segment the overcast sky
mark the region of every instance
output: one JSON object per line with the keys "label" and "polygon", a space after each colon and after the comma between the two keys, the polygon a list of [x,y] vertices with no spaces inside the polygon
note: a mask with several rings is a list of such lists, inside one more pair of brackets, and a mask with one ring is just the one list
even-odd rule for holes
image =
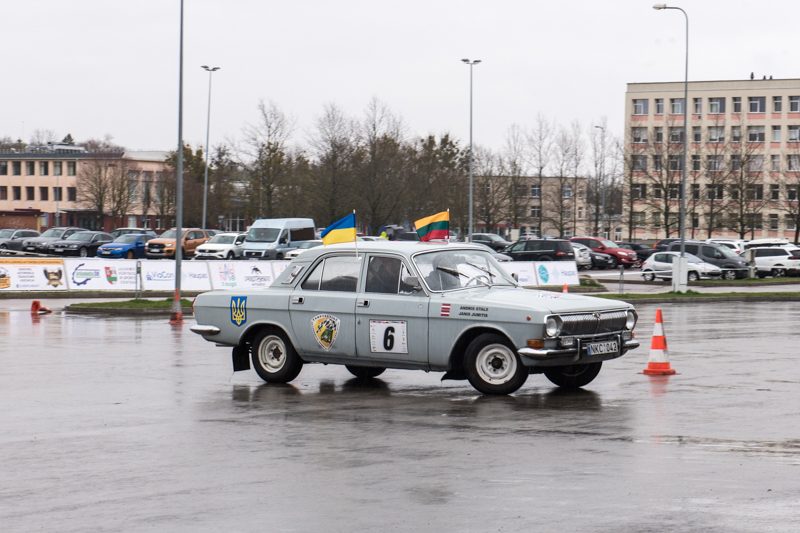
{"label": "overcast sky", "polygon": [[[511,123],[529,127],[540,112],[565,125],[578,118],[587,128],[606,116],[612,133],[621,134],[626,82],[683,80],[684,19],[679,11],[654,11],[651,0],[401,0],[185,0],[184,141],[196,145],[205,144],[207,75],[199,65],[221,65],[213,80],[211,145],[240,136],[244,124],[254,121],[258,100],[272,101],[296,120],[295,141],[304,145],[325,103],[334,103],[356,118],[374,96],[403,118],[410,136],[448,132],[467,141],[469,68],[459,61],[463,56],[484,61],[474,69],[474,142],[498,150]],[[179,0],[28,0],[5,2],[2,10],[0,108],[0,136],[29,139],[35,129],[53,130],[60,138],[70,132],[76,140],[108,136],[129,149],[172,150],[177,146],[177,121]],[[745,79],[752,72],[783,78],[798,77],[800,1],[794,0],[682,0],[679,4],[690,16],[690,80]]]}

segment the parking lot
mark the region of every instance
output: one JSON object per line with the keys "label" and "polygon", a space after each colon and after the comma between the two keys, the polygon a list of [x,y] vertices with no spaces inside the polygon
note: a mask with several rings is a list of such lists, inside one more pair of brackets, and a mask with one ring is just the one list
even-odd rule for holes
{"label": "parking lot", "polygon": [[561,392],[541,376],[532,376],[518,393],[509,397],[481,397],[465,382],[439,382],[440,374],[391,370],[375,380],[360,382],[338,366],[307,365],[295,382],[287,386],[264,385],[252,371],[232,374],[228,350],[211,346],[184,327],[171,328],[164,319],[92,318],[54,314],[32,321],[29,301],[3,300],[0,304],[2,435],[0,439],[0,520],[4,531],[162,530],[373,531],[797,531],[800,527],[800,386],[796,360],[800,311],[794,303],[675,304],[662,306],[674,377],[647,377],[639,374],[646,364],[655,306],[639,304],[641,348],[606,365],[597,380],[581,392]]}

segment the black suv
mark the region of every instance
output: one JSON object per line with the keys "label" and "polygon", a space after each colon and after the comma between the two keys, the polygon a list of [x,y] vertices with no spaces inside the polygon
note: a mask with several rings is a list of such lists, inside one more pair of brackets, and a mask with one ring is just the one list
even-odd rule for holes
{"label": "black suv", "polygon": [[530,239],[517,241],[502,252],[516,261],[575,261],[574,251],[570,241],[559,239]]}
{"label": "black suv", "polygon": [[489,246],[496,251],[501,251],[511,244],[511,243],[496,234],[488,233],[473,233],[471,237],[471,241]]}

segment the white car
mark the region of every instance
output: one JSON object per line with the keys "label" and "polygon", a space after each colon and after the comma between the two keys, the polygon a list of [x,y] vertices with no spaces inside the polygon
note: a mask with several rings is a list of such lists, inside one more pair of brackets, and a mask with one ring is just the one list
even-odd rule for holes
{"label": "white car", "polygon": [[583,269],[592,269],[592,260],[589,248],[582,244],[571,242],[575,255],[575,260],[578,270]]}
{"label": "white car", "polygon": [[[673,263],[677,263],[680,256],[680,252],[656,252],[646,259],[641,266],[642,276],[645,281],[652,281],[657,278],[662,279],[671,279],[673,267]],[[688,262],[688,270],[687,277],[688,281],[696,281],[700,279],[704,279],[713,278],[717,279],[721,277],[723,271],[717,266],[703,261],[699,258],[686,252],[685,256]]]}
{"label": "white car", "polygon": [[243,253],[243,247],[245,240],[246,234],[242,233],[218,233],[212,237],[205,243],[197,247],[195,251],[195,259],[224,259],[231,260],[241,258]]}
{"label": "white car", "polygon": [[308,249],[323,245],[322,240],[307,240],[305,241],[298,241],[292,244],[292,248],[285,252],[284,257],[285,259],[290,260],[296,257],[301,254]]}
{"label": "white car", "polygon": [[786,246],[775,246],[750,248],[745,253],[745,259],[751,264],[755,264],[758,277],[764,277],[768,275],[775,277],[779,277],[787,275],[797,275],[800,271],[800,249],[792,245]]}
{"label": "white car", "polygon": [[715,243],[724,246],[731,249],[736,253],[740,255],[744,252],[745,248],[746,241],[739,239],[712,238],[711,238],[706,240],[706,242],[711,243]]}

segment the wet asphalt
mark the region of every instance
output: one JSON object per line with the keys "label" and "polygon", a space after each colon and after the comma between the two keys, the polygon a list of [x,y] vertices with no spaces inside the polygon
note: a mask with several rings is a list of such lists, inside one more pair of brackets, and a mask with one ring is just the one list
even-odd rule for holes
{"label": "wet asphalt", "polygon": [[267,531],[271,532],[430,531],[486,532],[537,531],[682,531],[731,532],[800,531],[800,373],[798,369],[800,305],[793,303],[662,304],[670,359],[679,375],[652,378],[640,374],[647,360],[656,306],[640,305],[639,336],[645,346],[605,365],[599,377],[583,391],[561,392],[540,375],[533,375],[517,394],[507,397],[481,397],[464,382],[440,382],[440,374],[391,370],[375,380],[358,382],[343,367],[307,365],[294,383],[284,386],[264,385],[252,371],[232,373],[228,349],[214,347],[183,327],[171,328],[164,319],[96,318],[55,314],[32,321],[28,301],[0,301],[0,529],[4,531]]}

